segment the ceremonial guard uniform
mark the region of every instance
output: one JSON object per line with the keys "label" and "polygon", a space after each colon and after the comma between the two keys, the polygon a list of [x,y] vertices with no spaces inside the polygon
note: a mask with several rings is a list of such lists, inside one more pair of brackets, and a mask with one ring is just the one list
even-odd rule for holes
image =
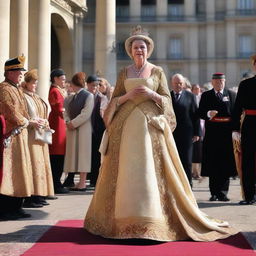
{"label": "ceremonial guard uniform", "polygon": [[5,143],[5,147],[3,153],[3,159],[2,182],[0,186],[0,218],[5,220],[14,219],[25,217],[30,217],[30,214],[27,214],[21,209],[23,198],[28,197],[33,193],[33,182],[30,155],[28,145],[28,135],[26,127],[29,123],[29,117],[27,111],[25,99],[23,92],[18,86],[21,81],[23,75],[21,71],[25,71],[24,66],[25,56],[20,56],[5,62],[5,80],[0,85],[0,114],[4,117],[6,126]]}
{"label": "ceremonial guard uniform", "polygon": [[[242,81],[241,82],[238,90],[233,117],[233,130],[237,131],[241,131],[241,139],[242,161],[242,180],[244,196],[244,200],[239,203],[243,205],[251,204],[255,204],[256,200],[255,196],[256,190],[255,191],[256,175],[256,76],[255,76]],[[251,57],[254,68],[256,70],[256,55]],[[244,114],[242,126],[240,122],[242,113]]]}
{"label": "ceremonial guard uniform", "polygon": [[[232,91],[224,88],[225,84],[225,75],[221,73],[214,73],[212,79],[213,89],[205,92],[202,94],[199,106],[199,114],[200,118],[205,120],[205,136],[203,142],[202,169],[201,176],[209,176],[209,184],[211,195],[210,201],[230,201],[227,197],[229,186],[229,178],[236,175],[236,169],[233,151],[232,137],[231,116],[234,106],[236,94]],[[218,88],[219,81],[222,85],[221,88]]]}

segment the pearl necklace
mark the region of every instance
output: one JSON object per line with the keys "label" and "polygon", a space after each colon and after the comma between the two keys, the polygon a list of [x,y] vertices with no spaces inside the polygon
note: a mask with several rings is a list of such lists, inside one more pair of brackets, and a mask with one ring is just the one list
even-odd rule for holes
{"label": "pearl necklace", "polygon": [[147,64],[147,62],[139,69],[136,68],[135,64],[132,65],[132,69],[134,73],[135,73],[137,78],[139,78],[141,74],[144,70]]}

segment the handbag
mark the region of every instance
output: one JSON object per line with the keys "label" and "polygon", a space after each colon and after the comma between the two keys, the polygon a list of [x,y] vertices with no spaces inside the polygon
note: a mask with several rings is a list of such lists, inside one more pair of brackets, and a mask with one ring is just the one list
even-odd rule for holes
{"label": "handbag", "polygon": [[55,131],[49,128],[40,128],[35,130],[35,140],[38,141],[49,144],[52,144],[52,135]]}

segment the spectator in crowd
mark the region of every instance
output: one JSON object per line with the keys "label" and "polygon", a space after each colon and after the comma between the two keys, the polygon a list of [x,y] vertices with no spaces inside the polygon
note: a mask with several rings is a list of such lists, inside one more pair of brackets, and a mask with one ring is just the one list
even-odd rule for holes
{"label": "spectator in crowd", "polygon": [[84,223],[85,227],[89,232],[109,238],[120,239],[135,238],[168,241],[191,239],[199,241],[207,241],[225,237],[237,232],[228,227],[226,223],[209,218],[199,210],[179,158],[172,135],[176,122],[166,79],[163,69],[147,61],[152,53],[154,46],[152,39],[141,29],[138,25],[134,30],[132,36],[125,41],[125,48],[129,56],[133,59],[133,63],[120,71],[112,98],[104,114],[104,118],[109,140],[104,152],[104,156],[94,195],[86,215]]}
{"label": "spectator in crowd", "polygon": [[186,77],[184,77],[184,89],[190,92],[192,92],[192,86],[188,78]]}
{"label": "spectator in crowd", "polygon": [[[33,69],[25,73],[25,81],[22,85],[26,100],[27,104],[28,112],[30,120],[29,119],[28,134],[28,141],[30,152],[32,168],[33,179],[34,189],[33,196],[24,199],[23,207],[32,208],[36,208],[41,207],[48,204],[44,197],[47,196],[54,196],[54,192],[51,168],[50,164],[48,144],[43,139],[47,132],[51,137],[51,132],[47,118],[48,116],[48,109],[47,105],[36,93],[37,84],[38,80],[38,74],[36,69]],[[38,138],[35,133],[42,135],[42,137]]]}
{"label": "spectator in crowd", "polygon": [[[194,179],[198,179],[201,180],[201,170],[202,152],[202,145],[204,126],[204,120],[200,119],[200,133],[201,135],[199,140],[193,143],[193,148],[192,167],[192,176]],[[199,107],[199,103],[201,98],[201,89],[199,84],[193,84],[192,87],[192,92],[195,96],[197,107]]]}
{"label": "spectator in crowd", "polygon": [[108,103],[108,97],[99,92],[100,85],[99,87],[100,80],[97,76],[93,75],[92,75],[87,78],[87,90],[94,95],[94,107],[92,113],[91,119],[92,127],[92,155],[91,166],[90,181],[90,185],[92,188],[95,187],[97,180],[98,177],[101,160],[101,155],[99,151],[99,149],[104,131],[105,127],[103,119],[104,112],[106,108]]}
{"label": "spectator in crowd", "polygon": [[48,99],[51,107],[51,111],[49,115],[49,122],[50,128],[55,131],[52,137],[52,143],[49,147],[50,157],[51,166],[55,193],[67,193],[70,191],[61,184],[61,178],[63,171],[65,153],[66,145],[66,128],[63,116],[64,110],[64,100],[67,94],[65,88],[64,90],[66,79],[65,72],[61,69],[53,69],[50,75],[51,80],[51,84],[49,95]]}
{"label": "spectator in crowd", "polygon": [[213,89],[205,92],[202,94],[199,106],[199,117],[205,120],[205,134],[203,142],[202,170],[200,175],[209,177],[209,185],[211,196],[209,200],[212,201],[227,201],[231,200],[227,196],[229,188],[230,178],[237,174],[233,150],[232,137],[231,114],[234,108],[236,93],[233,91],[225,88],[225,75],[222,73],[216,73],[212,75],[212,81]]}
{"label": "spectator in crowd", "polygon": [[0,114],[3,115],[6,128],[5,148],[3,152],[3,159],[1,160],[3,163],[3,173],[2,182],[0,186],[0,220],[13,220],[21,218],[27,218],[31,216],[22,209],[23,197],[30,197],[34,190],[32,174],[31,162],[28,144],[28,135],[26,127],[29,125],[29,116],[27,111],[27,107],[24,95],[19,86],[23,78],[23,75],[25,58],[23,55],[12,59],[7,60],[5,63],[5,80],[0,85]]}
{"label": "spectator in crowd", "polygon": [[184,77],[180,74],[174,74],[171,79],[171,85],[173,90],[171,92],[172,99],[174,111],[176,116],[177,126],[173,133],[173,134],[179,154],[181,161],[186,173],[191,186],[192,186],[192,162],[193,146],[193,142],[199,141],[200,131],[200,122],[197,116],[197,106],[195,96],[190,92],[185,89],[185,81]]}
{"label": "spectator in crowd", "polygon": [[99,78],[99,92],[107,97],[108,101],[109,100],[111,99],[114,87],[111,86],[108,81],[104,78]]}
{"label": "spectator in crowd", "polygon": [[64,171],[72,173],[79,172],[80,176],[80,180],[79,181],[72,190],[75,191],[86,191],[86,179],[87,175],[91,170],[91,152],[92,130],[91,117],[93,109],[94,103],[94,98],[92,94],[84,89],[86,76],[84,72],[78,72],[73,76],[71,81],[71,85],[75,94],[70,95],[67,99],[65,103],[65,115],[64,113],[67,129],[67,136],[66,155],[65,160]]}
{"label": "spectator in crowd", "polygon": [[[244,196],[244,200],[239,202],[240,205],[249,205],[256,204],[256,190],[255,186],[256,182],[256,132],[255,134],[256,126],[256,89],[255,85],[256,81],[256,77],[254,76],[245,80],[241,81],[239,86],[233,114],[233,130],[234,130],[232,135],[235,141],[241,142],[242,159],[241,163],[242,177],[242,187]],[[256,55],[253,55],[251,58],[253,68],[256,72]],[[244,117],[241,125],[241,118],[242,114]]]}

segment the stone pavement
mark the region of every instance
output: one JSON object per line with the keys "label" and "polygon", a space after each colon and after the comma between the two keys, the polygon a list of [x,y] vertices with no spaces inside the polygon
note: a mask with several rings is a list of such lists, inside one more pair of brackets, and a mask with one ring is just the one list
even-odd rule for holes
{"label": "stone pavement", "polygon": [[[92,192],[73,192],[65,195],[58,195],[58,200],[49,200],[50,205],[42,208],[34,209],[27,209],[25,210],[33,215],[30,219],[23,219],[16,221],[8,221],[0,222],[0,256],[17,256],[21,254],[33,245],[37,240],[50,226],[55,224],[58,220],[77,219],[83,219],[90,202],[92,196]],[[241,206],[237,204],[241,198],[239,180],[231,180],[231,183],[229,195],[231,202],[209,202],[208,179],[204,178],[201,182],[197,181],[194,181],[194,188],[193,190],[197,199],[199,206],[204,212],[213,217],[226,220],[233,226],[243,233],[255,251],[256,249],[256,205],[246,206]]]}

